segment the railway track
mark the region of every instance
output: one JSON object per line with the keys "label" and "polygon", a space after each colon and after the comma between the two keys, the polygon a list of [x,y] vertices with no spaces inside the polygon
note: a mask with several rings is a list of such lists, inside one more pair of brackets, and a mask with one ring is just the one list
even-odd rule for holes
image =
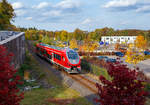
{"label": "railway track", "polygon": [[[77,82],[84,87],[90,90],[93,94],[97,94],[98,93],[98,89],[96,87],[96,83],[90,80],[82,74],[83,75],[79,74],[69,74],[57,66],[53,67],[58,70],[58,69],[62,71],[60,72],[67,76],[71,78],[75,81]],[[35,52],[35,49],[32,44],[30,44],[27,40],[27,46],[31,54],[34,55],[35,58],[34,50]]]}
{"label": "railway track", "polygon": [[80,75],[81,74],[72,74],[74,75],[70,74],[66,73],[68,72],[62,71],[64,74],[70,77],[74,80],[78,82],[83,86],[86,88],[87,88],[95,94],[99,93],[98,92],[96,87],[96,83],[90,80],[85,77]]}

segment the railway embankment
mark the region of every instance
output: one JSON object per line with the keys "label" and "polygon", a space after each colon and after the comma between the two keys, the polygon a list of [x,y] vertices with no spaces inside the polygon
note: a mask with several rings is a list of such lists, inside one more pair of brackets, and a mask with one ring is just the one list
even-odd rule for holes
{"label": "railway embankment", "polygon": [[[93,95],[92,91],[90,94],[90,91],[80,84],[70,77],[58,70],[48,62],[46,60],[42,59],[38,56],[33,53],[34,49],[31,48],[31,46],[28,46],[29,51],[34,60],[34,63],[32,60],[32,64],[34,64],[35,68],[39,68],[38,69],[34,69],[36,72],[39,71],[45,74],[44,75],[45,81],[48,81],[48,85],[49,83],[51,86],[50,88],[44,89],[45,88],[34,89],[30,91],[25,92],[25,97],[23,101],[22,100],[22,105],[28,104],[29,105],[37,105],[48,104],[56,105],[57,103],[62,105],[66,103],[67,102],[69,102],[70,105],[92,105],[93,100]],[[31,103],[31,98],[33,98]],[[94,102],[93,104],[96,105]]]}

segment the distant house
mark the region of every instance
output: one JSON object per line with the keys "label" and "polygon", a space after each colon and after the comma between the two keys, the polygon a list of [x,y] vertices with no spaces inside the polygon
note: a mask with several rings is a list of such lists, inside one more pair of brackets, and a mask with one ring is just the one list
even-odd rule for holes
{"label": "distant house", "polygon": [[130,43],[134,43],[135,40],[137,36],[102,36],[101,39],[102,42],[106,42],[110,44],[112,44],[115,43],[113,44],[118,43],[124,43],[122,42]]}

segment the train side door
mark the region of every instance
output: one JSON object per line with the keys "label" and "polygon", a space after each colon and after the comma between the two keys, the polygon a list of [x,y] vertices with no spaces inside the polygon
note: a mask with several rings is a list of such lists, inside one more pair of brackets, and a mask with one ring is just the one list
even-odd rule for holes
{"label": "train side door", "polygon": [[49,52],[48,50],[47,55],[48,60],[50,60],[51,62],[52,56],[50,50]]}
{"label": "train side door", "polygon": [[54,61],[54,53],[52,51],[52,61]]}

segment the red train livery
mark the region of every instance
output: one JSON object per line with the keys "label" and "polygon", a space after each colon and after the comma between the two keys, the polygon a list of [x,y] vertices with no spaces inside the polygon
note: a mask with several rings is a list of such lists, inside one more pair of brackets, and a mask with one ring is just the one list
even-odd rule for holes
{"label": "red train livery", "polygon": [[78,53],[73,50],[69,48],[63,48],[49,45],[41,43],[38,43],[36,46],[36,53],[40,56],[45,58],[52,63],[62,67],[63,69],[69,73],[80,73],[81,71],[80,61],[80,57],[79,57]]}

